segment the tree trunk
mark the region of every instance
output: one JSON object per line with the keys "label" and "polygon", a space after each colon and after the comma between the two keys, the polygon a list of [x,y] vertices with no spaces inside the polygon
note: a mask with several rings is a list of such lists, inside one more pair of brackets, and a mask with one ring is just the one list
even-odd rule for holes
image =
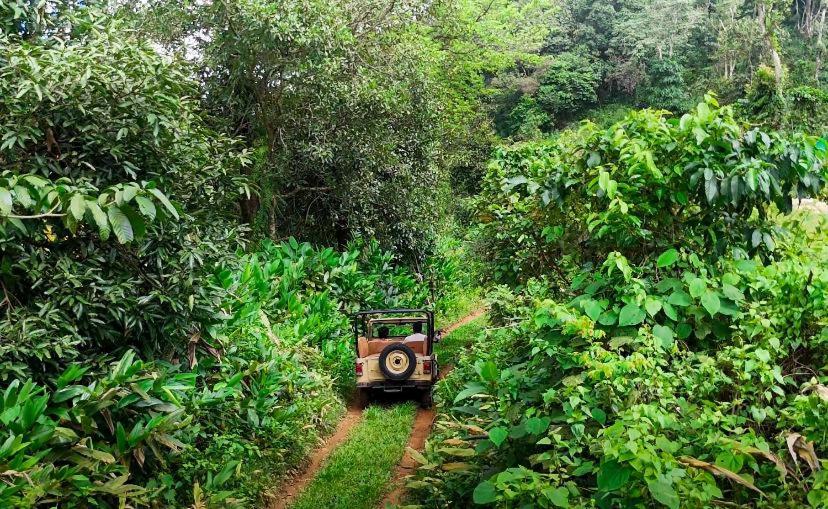
{"label": "tree trunk", "polygon": [[260,207],[260,201],[258,195],[253,194],[248,198],[241,198],[240,202],[241,222],[247,224],[252,224],[257,214]]}
{"label": "tree trunk", "polygon": [[773,28],[767,26],[767,18],[768,12],[766,4],[762,1],[758,1],[756,8],[757,20],[766,46],[770,54],[774,70],[774,75],[777,87],[781,90],[783,75],[783,68],[781,58],[775,44],[774,37]]}

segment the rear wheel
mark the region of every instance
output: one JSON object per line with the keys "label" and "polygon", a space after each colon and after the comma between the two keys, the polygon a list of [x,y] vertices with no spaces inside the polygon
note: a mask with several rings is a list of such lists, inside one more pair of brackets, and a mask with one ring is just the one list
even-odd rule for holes
{"label": "rear wheel", "polygon": [[370,394],[368,389],[364,388],[357,388],[354,400],[355,405],[360,409],[365,409],[370,401]]}
{"label": "rear wheel", "polygon": [[433,405],[433,389],[434,388],[430,387],[422,390],[420,396],[420,407],[424,409],[430,409]]}

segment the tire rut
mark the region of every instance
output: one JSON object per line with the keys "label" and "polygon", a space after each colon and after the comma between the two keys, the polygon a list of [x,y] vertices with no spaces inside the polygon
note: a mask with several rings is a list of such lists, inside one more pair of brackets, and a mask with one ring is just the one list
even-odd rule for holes
{"label": "tire rut", "polygon": [[[411,456],[408,450],[410,448],[420,453],[424,448],[426,440],[430,434],[436,417],[436,412],[432,409],[419,409],[415,421],[405,454],[395,470],[392,480],[389,484],[390,490],[380,503],[377,509],[384,509],[389,506],[395,506],[401,504],[406,493],[405,484],[405,478],[413,473],[419,465]],[[446,328],[442,333],[446,336],[457,329],[469,323],[485,314],[486,308],[479,308],[455,323]],[[444,378],[452,369],[453,365],[448,365],[440,371],[440,379]]]}

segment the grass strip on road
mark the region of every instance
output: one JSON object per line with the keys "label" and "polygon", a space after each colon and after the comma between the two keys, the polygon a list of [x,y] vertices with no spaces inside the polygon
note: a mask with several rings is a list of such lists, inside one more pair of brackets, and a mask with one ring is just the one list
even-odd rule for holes
{"label": "grass strip on road", "polygon": [[323,468],[291,507],[294,509],[366,509],[376,507],[384,493],[396,466],[402,457],[411,431],[415,413],[415,405],[409,403],[390,407],[372,406],[365,410],[363,419],[353,431],[347,441],[334,451]]}

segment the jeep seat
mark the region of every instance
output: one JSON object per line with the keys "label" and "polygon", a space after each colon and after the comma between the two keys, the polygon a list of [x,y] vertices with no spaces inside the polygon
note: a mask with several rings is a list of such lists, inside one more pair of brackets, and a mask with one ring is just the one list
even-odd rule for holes
{"label": "jeep seat", "polygon": [[[373,340],[369,340],[363,337],[358,337],[358,355],[362,358],[381,353],[384,348],[389,344],[393,342],[403,342],[400,340],[385,340],[379,339]],[[413,350],[416,354],[425,355],[425,340],[418,340],[405,342],[404,344]]]}

